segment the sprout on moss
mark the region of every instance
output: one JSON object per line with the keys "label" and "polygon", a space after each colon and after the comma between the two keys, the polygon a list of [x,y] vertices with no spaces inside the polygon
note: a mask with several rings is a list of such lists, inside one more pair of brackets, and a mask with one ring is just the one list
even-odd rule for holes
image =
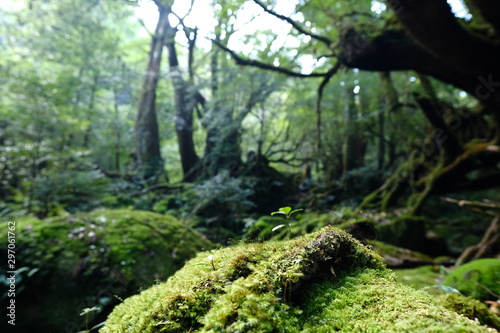
{"label": "sprout on moss", "polygon": [[216,270],[214,260],[214,255],[210,254],[212,255],[210,255],[206,258],[209,260],[211,266],[214,271]]}

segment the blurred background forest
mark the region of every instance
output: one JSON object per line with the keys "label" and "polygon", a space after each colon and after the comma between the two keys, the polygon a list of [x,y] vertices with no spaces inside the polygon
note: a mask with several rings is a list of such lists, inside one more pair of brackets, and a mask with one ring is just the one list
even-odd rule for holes
{"label": "blurred background forest", "polygon": [[[499,4],[486,1],[425,1],[425,6],[416,1],[382,1],[167,0],[3,0],[0,6],[0,90],[0,216],[3,221],[27,218],[62,218],[99,209],[150,211],[177,218],[183,227],[195,229],[213,242],[224,244],[229,240],[283,238],[312,231],[327,224],[339,225],[362,239],[380,240],[424,253],[424,257],[396,260],[393,265],[411,262],[428,263],[440,255],[451,263],[469,247],[480,243],[463,261],[498,255],[500,240],[484,235],[488,228],[498,234],[498,207],[500,179],[500,89]],[[284,206],[303,209],[294,219],[294,228],[274,228],[281,222],[268,214]]]}
{"label": "blurred background forest", "polygon": [[[473,81],[462,83],[470,71],[463,66],[461,74],[442,58],[426,59],[411,38],[386,5],[377,1],[303,3],[278,2],[270,6],[259,1],[185,2],[138,1],[4,1],[1,21],[2,71],[0,126],[0,214],[5,218],[32,215],[42,218],[102,208],[129,207],[193,219],[195,225],[211,228],[211,220],[231,234],[240,235],[254,215],[265,214],[286,204],[326,212],[336,206],[384,209],[403,206],[409,213],[417,212],[431,195],[473,190],[484,190],[499,185],[496,109],[497,84],[485,59]],[[451,16],[480,36],[495,38],[493,26],[459,2],[452,2]],[[413,50],[413,57],[399,58]]]}

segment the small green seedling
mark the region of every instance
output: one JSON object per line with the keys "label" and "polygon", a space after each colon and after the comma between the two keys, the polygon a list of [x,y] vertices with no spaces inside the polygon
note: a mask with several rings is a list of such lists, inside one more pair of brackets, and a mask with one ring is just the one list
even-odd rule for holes
{"label": "small green seedling", "polygon": [[[85,324],[86,328],[84,332],[86,333],[91,331],[88,328],[89,317],[91,313],[95,312],[99,313],[102,310],[100,306],[95,306],[91,308],[84,308],[80,314],[80,316],[85,316]],[[81,333],[80,331],[79,333]]]}
{"label": "small green seedling", "polygon": [[[291,207],[281,207],[283,208],[279,208],[279,210],[271,213],[272,216],[278,214],[284,215],[285,216],[288,221],[292,215],[293,214],[297,212],[304,210],[302,209],[298,209],[294,210],[293,211]],[[272,233],[273,232],[285,226],[287,224],[280,224],[272,229]],[[289,235],[290,237],[291,233],[291,226],[290,228],[291,223],[288,223]]]}
{"label": "small green seedling", "polygon": [[281,207],[283,208],[279,208],[279,210],[275,212],[272,212],[271,215],[281,214],[284,215],[288,220],[294,213],[304,210],[302,209],[298,209],[294,210],[293,211],[291,207]]}
{"label": "small green seedling", "polygon": [[215,271],[216,269],[214,261],[214,256],[212,255],[210,255],[206,258],[208,259],[212,269]]}

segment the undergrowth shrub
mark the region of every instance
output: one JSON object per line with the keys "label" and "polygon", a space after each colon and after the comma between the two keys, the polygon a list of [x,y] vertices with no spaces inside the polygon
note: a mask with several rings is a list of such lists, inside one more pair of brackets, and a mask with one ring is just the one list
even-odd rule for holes
{"label": "undergrowth shrub", "polygon": [[57,213],[57,208],[62,208],[69,211],[88,211],[99,206],[100,200],[109,189],[109,181],[102,172],[95,170],[86,170],[82,171],[76,170],[69,170],[65,171],[57,170],[45,171],[33,179],[29,186],[30,188],[32,203],[39,207],[38,214],[42,216],[53,215]]}

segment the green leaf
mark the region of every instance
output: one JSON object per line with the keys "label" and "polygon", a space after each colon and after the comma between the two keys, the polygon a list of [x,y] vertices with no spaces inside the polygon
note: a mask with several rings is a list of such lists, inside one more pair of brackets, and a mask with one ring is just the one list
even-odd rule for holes
{"label": "green leaf", "polygon": [[289,214],[292,209],[291,207],[281,207],[283,208],[279,208],[279,211],[283,212],[285,215],[289,215]]}
{"label": "green leaf", "polygon": [[278,214],[286,215],[287,214],[281,211],[276,211],[278,212],[272,212],[271,214],[272,216]]}
{"label": "green leaf", "polygon": [[276,231],[276,230],[280,229],[286,225],[284,224],[280,224],[282,225],[274,226],[276,227],[272,228],[272,232]]}
{"label": "green leaf", "polygon": [[292,211],[288,214],[291,215],[294,213],[301,211],[303,211],[303,209],[297,209]]}

